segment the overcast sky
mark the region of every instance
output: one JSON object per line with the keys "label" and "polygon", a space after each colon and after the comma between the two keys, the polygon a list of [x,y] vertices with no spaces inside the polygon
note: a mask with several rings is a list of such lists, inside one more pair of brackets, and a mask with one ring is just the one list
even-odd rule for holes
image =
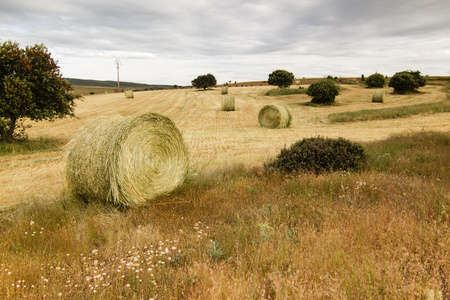
{"label": "overcast sky", "polygon": [[275,0],[122,0],[0,0],[0,43],[9,40],[18,42],[21,47],[42,43],[47,47],[58,64],[64,77],[105,80],[117,80],[115,59],[120,59],[120,80],[147,83],[189,85],[191,81],[199,75],[212,73],[219,83],[240,81],[267,80],[268,74],[277,69],[284,69],[294,73],[295,78],[337,76],[367,76],[376,72],[391,76],[398,71],[409,70],[420,70],[423,75],[450,75],[450,0]]}

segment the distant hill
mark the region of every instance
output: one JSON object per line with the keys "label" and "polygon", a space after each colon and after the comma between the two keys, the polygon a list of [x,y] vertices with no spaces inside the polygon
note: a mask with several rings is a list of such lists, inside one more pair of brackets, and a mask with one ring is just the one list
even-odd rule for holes
{"label": "distant hill", "polygon": [[[113,88],[117,88],[117,81],[104,81],[88,79],[65,78],[69,83],[75,86],[85,86],[100,87]],[[120,81],[120,89],[171,89],[175,87],[172,85],[168,85],[148,84],[129,82],[124,82]]]}

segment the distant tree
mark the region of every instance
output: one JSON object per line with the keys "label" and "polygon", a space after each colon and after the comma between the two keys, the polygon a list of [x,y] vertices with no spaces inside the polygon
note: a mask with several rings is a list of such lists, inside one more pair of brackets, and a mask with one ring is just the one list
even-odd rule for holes
{"label": "distant tree", "polygon": [[292,85],[295,78],[293,74],[294,73],[289,72],[285,70],[276,70],[269,74],[268,83],[270,85],[274,85],[279,87],[280,88],[286,88]]}
{"label": "distant tree", "polygon": [[363,73],[361,76],[361,81],[365,81],[365,77]]}
{"label": "distant tree", "polygon": [[205,75],[200,75],[195,79],[191,81],[192,84],[195,88],[200,89],[205,89],[210,88],[216,85],[217,83],[216,78],[211,74],[209,73]]}
{"label": "distant tree", "polygon": [[339,95],[339,91],[340,89],[338,84],[334,80],[324,79],[317,82],[312,83],[308,88],[306,94],[312,97],[312,103],[325,104],[329,104],[334,102],[337,95]]}
{"label": "distant tree", "polygon": [[59,68],[44,45],[28,46],[24,49],[19,47],[18,43],[7,41],[0,46],[0,140],[11,141],[15,138],[26,138],[23,122],[24,117],[34,121],[46,120],[51,121],[57,118],[63,118],[67,116],[74,117],[74,98],[80,97],[73,93],[73,87],[69,82],[62,78]]}
{"label": "distant tree", "polygon": [[420,73],[420,71],[401,71],[403,72],[398,72],[394,74],[394,76],[390,79],[389,86],[394,88],[394,92],[400,94],[404,94],[416,91],[419,87],[426,85],[426,81],[424,77]]}
{"label": "distant tree", "polygon": [[375,73],[371,75],[370,75],[365,82],[369,88],[383,88],[386,83],[386,77],[379,73]]}

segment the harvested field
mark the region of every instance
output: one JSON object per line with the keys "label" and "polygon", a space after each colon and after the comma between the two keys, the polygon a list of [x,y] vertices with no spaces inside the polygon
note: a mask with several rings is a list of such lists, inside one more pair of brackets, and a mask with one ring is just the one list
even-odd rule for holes
{"label": "harvested field", "polygon": [[[408,118],[377,121],[359,122],[348,124],[329,124],[327,118],[330,113],[368,109],[375,109],[441,101],[447,98],[441,86],[430,85],[420,89],[421,93],[412,95],[392,95],[392,88],[387,89],[389,99],[387,103],[372,103],[373,90],[363,88],[358,85],[341,85],[344,89],[336,99],[337,105],[323,107],[305,106],[311,99],[305,95],[296,95],[273,97],[264,96],[265,92],[274,87],[264,86],[240,87],[229,87],[229,93],[235,95],[237,100],[235,112],[222,112],[222,96],[220,88],[204,91],[189,89],[135,92],[134,99],[124,99],[123,93],[95,95],[87,96],[77,102],[75,113],[77,118],[58,120],[54,122],[30,123],[34,126],[27,131],[31,139],[42,137],[69,140],[90,121],[98,117],[119,114],[123,116],[133,116],[148,112],[155,112],[169,117],[181,131],[191,154],[194,168],[202,172],[213,172],[217,169],[226,168],[236,164],[243,164],[247,167],[260,166],[266,160],[276,155],[280,149],[306,137],[311,137],[319,135],[327,137],[342,137],[355,141],[363,142],[383,139],[394,133],[427,130],[450,132],[450,113],[445,113],[430,115],[419,115]],[[4,206],[23,201],[34,200],[38,201],[62,196],[64,191],[64,166],[61,152],[45,152],[31,155],[0,156],[0,183],[2,187],[0,198],[0,205]],[[275,103],[288,105],[295,119],[289,128],[272,130],[260,127],[258,120],[259,110],[265,105]]]}

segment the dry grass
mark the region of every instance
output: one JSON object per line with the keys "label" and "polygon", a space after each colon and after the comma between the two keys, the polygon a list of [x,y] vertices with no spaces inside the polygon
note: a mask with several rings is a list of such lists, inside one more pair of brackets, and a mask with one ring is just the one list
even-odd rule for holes
{"label": "dry grass", "polygon": [[[293,122],[289,128],[268,133],[266,129],[260,127],[257,116],[262,106],[273,103],[276,98],[263,96],[272,87],[268,86],[241,88],[229,88],[230,92],[240,99],[240,109],[231,114],[221,111],[221,103],[217,101],[217,91],[213,90],[200,92],[193,90],[178,90],[135,92],[135,99],[124,99],[121,93],[88,96],[77,102],[76,114],[78,118],[58,120],[54,122],[32,122],[33,127],[27,131],[32,139],[43,138],[69,140],[90,121],[100,116],[109,116],[119,114],[125,116],[136,116],[145,111],[155,112],[168,116],[181,131],[191,153],[193,166],[200,170],[216,170],[244,162],[249,166],[260,166],[261,162],[275,156],[280,149],[306,137],[321,135],[333,138],[342,137],[358,142],[381,140],[394,133],[428,130],[449,132],[450,128],[450,114],[418,115],[408,118],[360,122],[351,125],[345,124],[328,124],[328,114],[333,113],[393,107],[413,104],[438,102],[447,98],[441,86],[428,86],[421,88],[422,94],[404,96],[390,94],[393,90],[388,88],[389,102],[383,104],[371,102],[372,90],[349,84],[336,99],[338,105],[330,107],[313,107],[303,105],[310,102],[310,97],[303,95],[280,96],[276,99],[277,103],[288,105],[294,117]],[[0,203],[29,201],[29,194],[22,194],[20,190],[33,190],[37,200],[47,199],[39,195],[61,194],[62,190],[51,185],[37,183],[43,177],[54,177],[63,171],[64,164],[54,163],[55,169],[35,166],[32,173],[26,169],[8,167],[19,161],[33,165],[36,160],[46,160],[46,154],[40,154],[24,156],[10,156],[1,160],[6,160],[7,164],[0,163],[0,181],[5,183],[2,188],[17,192],[15,196],[0,194]],[[57,186],[63,187],[63,178],[56,176]],[[27,180],[12,180],[12,178],[26,178]]]}
{"label": "dry grass", "polygon": [[[296,177],[285,177],[242,166],[216,172],[202,172],[192,183],[165,199],[167,204],[120,211],[110,207],[80,204],[69,199],[46,205],[39,203],[23,206],[17,210],[3,213],[0,224],[0,263],[0,293],[5,299],[30,298],[105,299],[117,298],[138,299],[145,298],[182,299],[380,299],[422,299],[432,292],[437,295],[449,296],[450,242],[448,164],[440,166],[440,162],[448,162],[449,135],[417,134],[368,145],[374,158],[383,163],[361,173],[337,173],[318,176],[307,174]],[[436,168],[443,167],[444,173],[419,175],[422,169],[410,168],[419,155]]]}
{"label": "dry grass", "polygon": [[[157,204],[124,210],[92,203],[85,204],[66,195],[63,182],[64,167],[61,151],[0,156],[1,204],[21,205],[1,211],[0,223],[0,294],[3,299],[29,298],[94,299],[290,299],[425,299],[432,293],[445,299],[450,297],[450,192],[450,154],[449,150],[450,114],[421,115],[400,119],[359,122],[352,124],[329,124],[327,120],[330,113],[444,101],[446,96],[439,86],[426,86],[420,94],[403,96],[389,94],[389,103],[371,103],[372,90],[347,85],[337,100],[338,105],[330,107],[304,106],[311,99],[305,95],[278,96],[276,102],[290,106],[294,119],[291,127],[283,130],[267,130],[259,126],[257,117],[260,107],[274,102],[274,97],[263,96],[270,87],[229,88],[240,101],[240,109],[232,113],[223,112],[217,100],[218,91],[173,90],[135,93],[135,99],[123,99],[123,94],[92,95],[79,102],[76,113],[79,118],[35,123],[29,132],[31,138],[70,139],[83,127],[97,117],[114,115],[137,116],[144,110],[167,115],[181,131],[191,153],[198,176],[171,195],[158,198]],[[282,148],[302,138],[318,135],[344,138],[364,143],[371,158],[368,168],[360,173],[336,173],[318,176],[307,174],[295,177],[283,177],[276,174],[266,174],[261,168],[263,160],[276,156]],[[392,133],[406,133],[397,137],[384,141]]]}

